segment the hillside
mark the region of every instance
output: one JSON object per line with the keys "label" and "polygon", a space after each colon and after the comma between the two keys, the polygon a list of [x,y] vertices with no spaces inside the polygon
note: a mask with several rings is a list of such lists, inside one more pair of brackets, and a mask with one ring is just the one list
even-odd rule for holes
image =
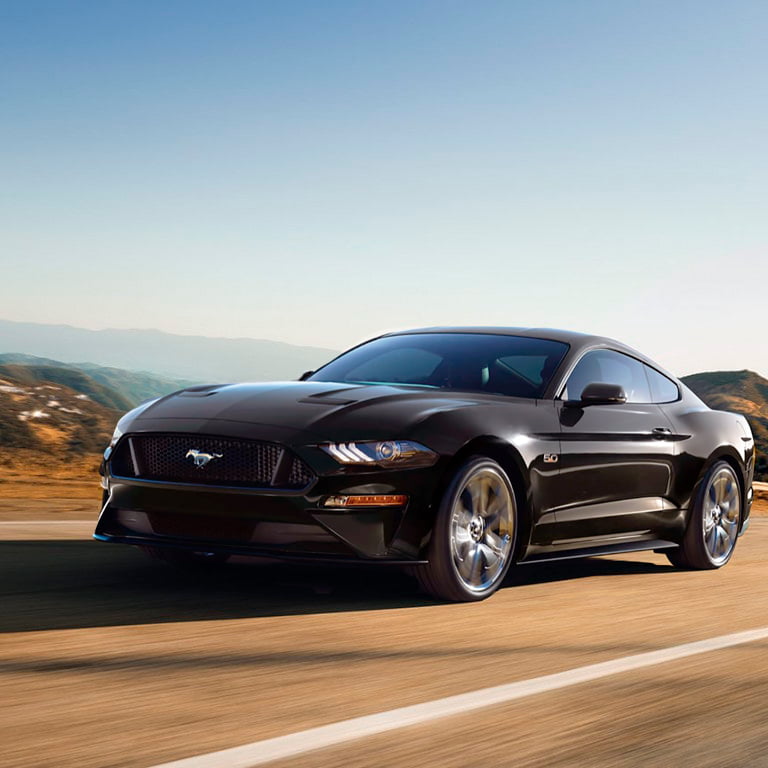
{"label": "hillside", "polygon": [[45,455],[45,460],[59,460],[74,455],[96,454],[102,451],[108,442],[117,419],[125,409],[125,403],[119,395],[96,383],[81,372],[45,366],[7,366],[0,366],[0,444],[3,450],[3,467],[12,466],[14,458],[32,451]]}
{"label": "hillside", "polygon": [[315,368],[334,357],[337,353],[329,349],[299,346],[273,341],[243,338],[213,338],[198,336],[175,335],[154,330],[105,330],[95,331],[67,326],[15,322],[0,319],[0,353],[21,353],[62,360],[69,364],[84,360],[100,366],[138,371],[150,371],[163,377],[187,379],[207,383],[296,379],[306,370]]}
{"label": "hillside", "polygon": [[683,377],[682,381],[692,390],[709,406],[716,409],[731,411],[744,415],[749,422],[756,440],[757,450],[756,479],[768,480],[768,380],[749,370],[705,372]]}
{"label": "hillside", "polygon": [[34,391],[37,385],[42,385],[51,390],[51,385],[58,385],[67,390],[72,390],[106,408],[118,411],[126,411],[133,407],[132,402],[121,394],[99,383],[82,371],[74,368],[64,368],[47,365],[26,365],[0,364],[0,378],[12,382],[17,386],[25,387],[29,392]]}
{"label": "hillside", "polygon": [[[128,403],[129,408],[147,400],[193,385],[203,383],[198,380],[173,379],[146,373],[100,366],[89,363],[68,363],[21,353],[0,354],[0,367],[10,364],[27,366],[31,368],[51,367],[61,369],[74,369],[85,373],[91,380],[121,396],[120,403],[114,403],[115,407],[126,409],[123,403]],[[66,385],[67,381],[59,381]]]}

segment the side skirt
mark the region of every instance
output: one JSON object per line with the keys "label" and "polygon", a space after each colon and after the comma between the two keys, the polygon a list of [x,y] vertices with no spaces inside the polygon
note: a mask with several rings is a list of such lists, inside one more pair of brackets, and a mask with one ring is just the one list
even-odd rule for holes
{"label": "side skirt", "polygon": [[679,543],[661,539],[646,539],[638,541],[618,543],[572,549],[556,552],[551,551],[534,553],[517,562],[521,565],[535,563],[607,555],[626,553],[651,550],[655,551],[678,548]]}

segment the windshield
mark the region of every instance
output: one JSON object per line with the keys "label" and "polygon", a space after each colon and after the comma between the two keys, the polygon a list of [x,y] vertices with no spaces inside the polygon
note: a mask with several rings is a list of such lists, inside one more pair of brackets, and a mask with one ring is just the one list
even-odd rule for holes
{"label": "windshield", "polygon": [[540,398],[568,349],[568,344],[550,340],[498,334],[458,333],[422,333],[383,337],[364,344],[342,355],[309,377],[311,381],[335,382],[354,384],[389,384],[492,393],[519,397]]}

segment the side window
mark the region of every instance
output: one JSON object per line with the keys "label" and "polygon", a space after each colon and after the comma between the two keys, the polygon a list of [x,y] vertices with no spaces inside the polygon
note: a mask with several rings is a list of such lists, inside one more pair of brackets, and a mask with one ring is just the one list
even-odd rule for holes
{"label": "side window", "polygon": [[578,363],[570,375],[563,395],[565,399],[580,399],[584,388],[591,383],[604,383],[622,386],[627,396],[627,401],[637,403],[651,403],[650,389],[643,364],[631,357],[611,350],[595,350],[585,354]]}
{"label": "side window", "polygon": [[647,366],[645,368],[649,380],[652,402],[657,403],[666,403],[673,402],[679,399],[680,395],[678,387],[675,383],[665,376],[654,369]]}

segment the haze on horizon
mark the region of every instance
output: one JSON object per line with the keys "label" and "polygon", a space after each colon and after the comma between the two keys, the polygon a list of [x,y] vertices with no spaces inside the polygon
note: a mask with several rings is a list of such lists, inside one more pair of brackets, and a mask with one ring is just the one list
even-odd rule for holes
{"label": "haze on horizon", "polygon": [[429,325],[512,325],[562,327],[614,336],[642,350],[679,374],[730,367],[768,372],[768,356],[758,313],[768,272],[768,85],[768,5],[763,3],[497,2],[290,3],[208,2],[65,3],[10,0],[0,8],[0,94],[6,117],[0,121],[0,156],[4,182],[0,197],[0,318],[92,328],[155,328],[173,333],[268,339],[339,349],[386,330]]}

